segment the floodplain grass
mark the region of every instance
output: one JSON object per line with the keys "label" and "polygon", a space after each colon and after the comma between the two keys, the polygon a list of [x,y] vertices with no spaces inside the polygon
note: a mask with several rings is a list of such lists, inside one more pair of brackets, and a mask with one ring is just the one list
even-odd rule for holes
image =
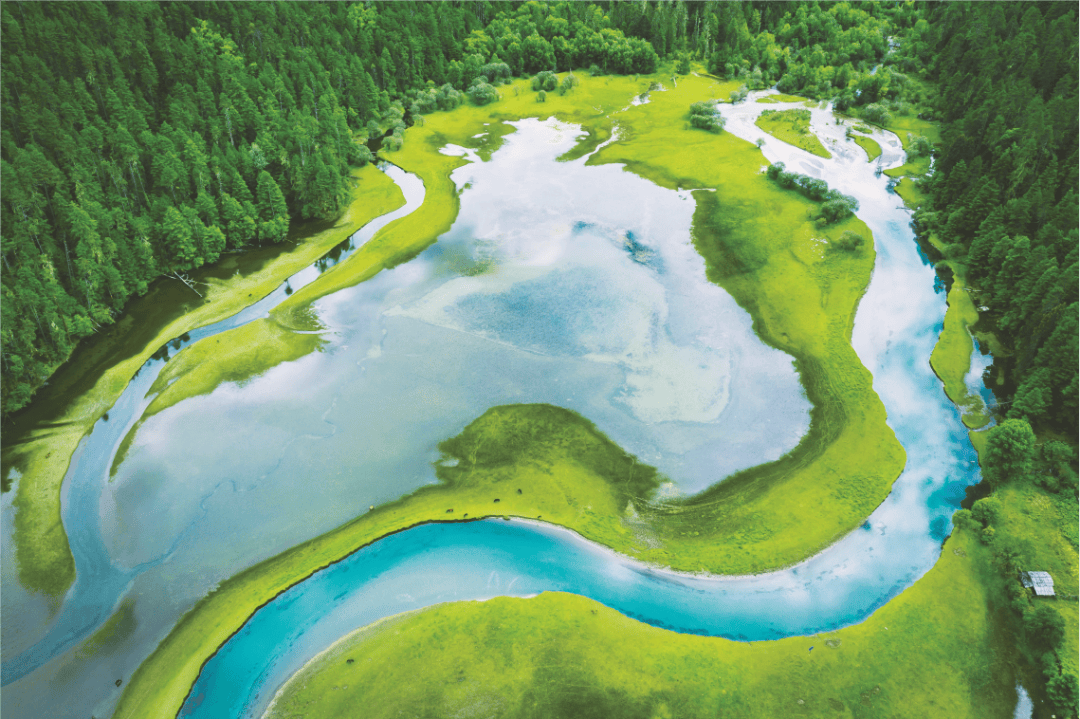
{"label": "floodplain grass", "polygon": [[789,109],[790,110],[765,111],[755,120],[755,125],[780,140],[818,156],[825,158],[833,157],[810,129],[810,117],[809,110]]}
{"label": "floodplain grass", "polygon": [[869,162],[871,162],[881,155],[882,150],[879,144],[872,138],[859,135],[852,135],[852,139],[867,153]]}
{"label": "floodplain grass", "polygon": [[385,620],[346,637],[302,669],[278,693],[267,717],[274,719],[302,715],[310,719],[325,719],[362,713],[368,717],[497,715],[503,717],[814,717],[859,716],[994,719],[1011,717],[1015,702],[1014,679],[1009,663],[1000,660],[1000,640],[980,573],[992,558],[971,532],[958,532],[946,541],[940,560],[926,575],[862,623],[823,634],[752,643],[681,634],[643,624],[589,599],[565,593],[545,593],[530,599],[507,598],[444,604]]}
{"label": "floodplain grass", "polygon": [[[648,105],[629,106],[629,99],[666,74],[649,77],[586,77],[569,93],[537,104],[528,92],[514,95],[503,88],[499,103],[429,115],[422,126],[409,128],[404,148],[389,158],[425,180],[425,205],[442,200],[456,204],[456,189],[446,177],[459,160],[437,153],[447,143],[468,146],[486,125],[483,152],[493,152],[510,127],[501,120],[553,116],[583,125],[583,143],[595,147],[618,126],[621,139],[588,158],[588,164],[623,163],[629,170],[670,189],[713,188],[716,192],[696,192],[695,243],[705,259],[709,279],[724,286],[753,317],[755,330],[764,341],[795,356],[807,391],[816,405],[809,437],[781,461],[731,479],[687,503],[648,503],[648,495],[635,501],[557,442],[542,459],[472,467],[463,480],[426,487],[234,576],[195,606],[137,671],[122,698],[115,717],[172,716],[178,710],[204,662],[262,604],[320,568],[385,535],[425,522],[493,516],[532,517],[571,528],[592,540],[647,561],[686,570],[737,574],[774,569],[809,557],[861,523],[884,498],[904,465],[904,452],[885,420],[885,411],[850,343],[853,317],[875,262],[871,242],[856,252],[825,252],[826,243],[849,229],[870,238],[866,225],[854,217],[823,230],[815,226],[816,203],[770,184],[759,171],[765,162],[758,148],[725,132],[715,135],[685,129],[684,115],[691,102],[720,98],[738,85],[700,76],[681,77],[676,87],[652,94]],[[356,283],[380,270],[386,257],[411,256],[423,248],[416,235],[400,231],[383,245],[375,262],[358,253],[288,299],[289,312],[333,289]],[[528,406],[483,415],[477,422],[495,436],[523,422],[520,432],[533,433],[538,418]],[[441,225],[435,210],[414,221],[426,236]],[[720,214],[705,198],[714,196],[725,210]],[[515,423],[491,421],[517,412]],[[382,230],[389,235],[412,215]]]}
{"label": "floodplain grass", "polygon": [[[961,412],[962,421],[970,429],[979,429],[986,426],[991,420],[990,412],[982,398],[968,389],[965,378],[970,369],[972,353],[975,349],[971,328],[979,321],[979,315],[973,299],[966,286],[966,266],[961,262],[946,259],[941,260],[953,274],[953,282],[947,297],[947,308],[942,331],[930,358],[931,367],[943,384],[945,393]],[[929,172],[930,157],[916,158],[893,170],[886,170],[885,174],[901,178],[894,188],[909,209],[915,210],[927,201],[928,197],[915,183]],[[927,136],[939,137],[935,127],[926,121],[918,121],[919,125],[911,125]],[[931,234],[927,241],[944,255],[944,249],[936,235]]]}
{"label": "floodplain grass", "polygon": [[457,468],[439,467],[440,484],[426,486],[403,498],[378,507],[335,530],[301,544],[231,577],[195,605],[133,675],[113,717],[175,717],[204,662],[261,606],[312,573],[389,534],[431,521],[465,521],[486,517],[513,516],[538,519],[574,529],[608,546],[629,546],[636,540],[633,526],[621,521],[625,507],[626,482],[632,468],[640,491],[648,491],[658,478],[598,432],[593,424],[570,411],[546,405],[519,405],[491,408],[455,438],[444,444],[448,456],[464,461]]}
{"label": "floodplain grass", "polygon": [[[616,162],[666,188],[704,188],[695,192],[694,243],[705,262],[708,279],[724,287],[753,318],[755,332],[763,341],[794,356],[809,398],[814,403],[810,433],[798,447],[781,460],[739,473],[688,500],[655,507],[648,516],[663,545],[638,556],[662,564],[734,574],[758,572],[792,564],[820,550],[857,525],[883,500],[904,465],[905,454],[885,420],[885,410],[871,385],[872,380],[849,343],[854,314],[872,271],[875,256],[870,241],[858,252],[826,252],[827,241],[851,230],[869,239],[870,232],[857,217],[820,230],[813,221],[819,206],[795,192],[779,189],[759,172],[766,163],[757,147],[726,132],[716,135],[684,130],[678,122],[687,107],[710,90],[701,78],[685,78],[674,91],[654,95],[649,105],[633,107],[620,115],[620,124],[628,129],[627,139],[604,147],[589,163]],[[829,512],[814,511],[824,497],[829,503]]]}
{"label": "floodplain grass", "polygon": [[758,98],[755,102],[762,103],[800,103],[807,100],[803,97],[779,93],[780,94],[770,95]]}
{"label": "floodplain grass", "polygon": [[963,275],[954,273],[954,281],[947,297],[948,304],[942,331],[931,356],[930,363],[935,373],[942,381],[946,395],[954,402],[961,413],[962,420],[969,429],[978,429],[987,425],[991,418],[982,398],[968,389],[965,378],[970,369],[972,352],[975,351],[974,342],[969,328],[978,321],[979,316],[970,295],[965,288]]}
{"label": "floodplain grass", "polygon": [[372,219],[400,206],[405,201],[396,185],[371,165],[353,170],[355,183],[347,209],[335,222],[314,225],[310,237],[290,234],[291,247],[277,249],[271,257],[238,274],[241,255],[225,255],[214,265],[192,274],[203,296],[182,287],[178,293],[190,295],[184,303],[175,302],[179,281],[163,278],[154,283],[148,296],[135,300],[105,339],[77,353],[53,375],[30,407],[15,416],[16,427],[4,431],[3,474],[6,478],[13,467],[20,473],[15,499],[14,542],[19,581],[27,589],[47,595],[55,605],[75,579],[75,567],[61,518],[60,489],[71,458],[82,438],[115,402],[140,366],[166,342],[191,330],[227,318],[272,292],[288,277],[315,261]]}
{"label": "floodplain grass", "polygon": [[[701,77],[682,77],[675,88],[651,94],[648,106],[630,106],[628,101],[664,75],[649,78],[584,78],[574,91],[539,105],[527,92],[515,96],[503,88],[500,103],[431,114],[422,126],[410,127],[404,148],[389,158],[425,180],[424,206],[441,198],[456,203],[456,187],[445,177],[461,160],[437,152],[447,144],[474,146],[477,128],[489,127],[483,151],[494,151],[509,127],[500,121],[525,117],[554,117],[583,125],[584,143],[595,147],[618,126],[621,140],[595,153],[588,163],[617,162],[666,188],[715,188],[731,212],[725,247],[704,248],[707,267],[728,251],[757,263],[752,276],[709,275],[729,289],[755,317],[755,329],[767,342],[800,356],[824,394],[837,397],[839,412],[819,423],[834,424],[844,415],[836,449],[812,448],[795,463],[803,470],[790,475],[774,470],[745,483],[727,500],[747,503],[741,508],[707,500],[698,506],[652,508],[643,501],[636,521],[622,521],[628,505],[606,480],[571,460],[550,458],[548,471],[538,471],[534,463],[490,467],[470,473],[470,488],[428,487],[233,577],[191,611],[136,674],[121,701],[117,716],[165,716],[176,711],[204,661],[261,604],[317,569],[390,532],[432,520],[446,520],[448,507],[456,518],[502,515],[538,518],[578,530],[592,540],[663,565],[735,573],[772,569],[807,557],[856,526],[885,497],[904,464],[904,453],[885,421],[885,411],[870,386],[870,377],[850,346],[851,321],[874,264],[873,248],[850,254],[824,254],[822,241],[849,229],[869,235],[863,222],[853,218],[822,231],[814,226],[815,203],[773,187],[758,172],[764,161],[756,147],[728,134],[710,135],[684,130],[683,116],[692,101],[720,97],[739,85]],[[285,301],[293,309],[338,287],[357,283],[381,269],[381,262],[364,262],[359,252]],[[382,251],[385,257],[418,252],[415,235],[398,231],[405,253]],[[836,502],[836,512],[815,512],[823,497]],[[490,492],[497,488],[504,496],[496,512]],[[439,223],[423,218],[428,236]],[[524,482],[541,489],[514,493]],[[720,517],[730,522],[724,527],[713,526]]]}
{"label": "floodplain grass", "polygon": [[[1020,570],[1050,572],[1058,598],[1037,598],[1025,592],[1026,601],[1030,607],[1044,603],[1054,608],[1064,621],[1064,640],[1055,653],[1061,664],[1063,673],[1076,676],[1078,669],[1078,638],[1080,634],[1076,597],[1080,592],[1080,578],[1078,574],[1077,500],[1068,491],[1050,492],[1036,485],[1028,478],[1018,478],[993,490],[990,497],[996,501],[1000,511],[992,524],[996,534],[986,544],[986,552],[995,556],[1004,546],[1016,552],[1015,564]],[[988,567],[984,583],[992,591],[997,591],[1002,612],[1008,617],[1013,646],[1020,648],[1017,658],[1028,665],[1027,670],[1030,675],[1039,675],[1041,656],[1034,656],[1020,626],[1021,622],[1014,609],[1007,606],[1006,583],[1018,584],[1019,578],[1013,574],[1003,576],[1000,566]],[[1042,680],[1036,678],[1033,694],[1037,704],[1042,701],[1041,688]],[[972,436],[985,436],[984,432]]]}

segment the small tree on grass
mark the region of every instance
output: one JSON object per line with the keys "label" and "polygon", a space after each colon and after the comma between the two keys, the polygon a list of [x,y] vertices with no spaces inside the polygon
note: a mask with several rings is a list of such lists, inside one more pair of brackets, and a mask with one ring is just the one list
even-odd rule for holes
{"label": "small tree on grass", "polygon": [[891,121],[892,117],[885,107],[880,104],[875,103],[866,106],[862,112],[863,118],[871,122],[881,125],[886,125]]}
{"label": "small tree on grass", "polygon": [[923,136],[916,136],[909,132],[907,136],[909,147],[907,154],[911,157],[924,157],[931,155],[933,147],[929,140]]}
{"label": "small tree on grass", "polygon": [[831,247],[848,252],[856,252],[861,249],[865,239],[860,235],[851,231],[845,231],[838,240],[831,243]]}
{"label": "small tree on grass", "polygon": [[541,71],[531,78],[531,87],[533,91],[544,91],[549,92],[555,90],[559,83],[557,76],[552,71]]}
{"label": "small tree on grass", "polygon": [[1034,645],[1046,650],[1054,650],[1060,645],[1065,635],[1064,621],[1058,611],[1048,604],[1044,603],[1039,603],[1024,615],[1024,627],[1029,639]]}
{"label": "small tree on grass", "polygon": [[480,76],[468,90],[467,93],[472,101],[478,105],[486,105],[499,99],[498,91],[491,85],[487,83],[485,77]]}
{"label": "small tree on grass", "polygon": [[710,101],[694,102],[690,107],[690,114],[689,118],[691,126],[697,128],[706,130],[710,132],[719,133],[723,128],[725,123],[724,118],[720,115],[715,103]]}
{"label": "small tree on grass", "polygon": [[858,208],[858,203],[852,198],[845,196],[840,197],[827,200],[822,205],[819,221],[821,221],[825,224],[834,224],[852,215],[854,210]]}
{"label": "small tree on grass", "polygon": [[983,460],[983,474],[992,487],[998,487],[1015,478],[1027,476],[1031,471],[1035,445],[1035,436],[1028,422],[1022,419],[1009,419],[987,432],[987,440]]}
{"label": "small tree on grass", "polygon": [[537,93],[536,100],[541,103],[546,102],[546,92],[542,90]]}

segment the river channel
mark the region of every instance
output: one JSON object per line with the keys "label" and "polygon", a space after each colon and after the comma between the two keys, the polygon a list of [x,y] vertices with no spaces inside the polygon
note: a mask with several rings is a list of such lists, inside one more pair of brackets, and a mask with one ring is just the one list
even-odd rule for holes
{"label": "river channel", "polygon": [[[4,647],[4,710],[15,716],[83,716],[110,711],[118,696],[108,679],[128,676],[194,601],[234,572],[342,523],[367,508],[433,481],[434,446],[495,404],[544,401],[577,410],[623,447],[670,477],[665,493],[696,493],[732,472],[782,455],[806,432],[810,410],[789,357],[757,341],[747,316],[723,290],[705,281],[704,265],[689,241],[693,201],[688,192],[664,190],[616,166],[554,161],[575,143],[577,127],[526,119],[485,164],[464,148],[445,148],[474,160],[454,173],[462,209],[452,229],[417,259],[315,303],[325,342],[320,351],[186,401],[145,420],[111,481],[112,454],[151,400],[145,395],[158,369],[144,368],[109,415],[79,447],[64,485],[64,520],[76,558],[78,580],[43,633]],[[859,529],[821,554],[789,570],[751,577],[715,578],[677,575],[635,563],[561,529],[520,521],[491,521],[417,528],[381,541],[293,588],[258,613],[206,667],[185,710],[200,716],[258,716],[280,682],[338,637],[379,617],[439,602],[559,589],[589,596],[644,621],[696,633],[755,639],[811,633],[860,621],[932,567],[966,485],[978,481],[974,452],[928,361],[944,316],[945,297],[911,233],[908,213],[877,170],[904,161],[896,136],[878,131],[883,157],[872,164],[825,109],[812,110],[813,127],[834,155],[825,161],[771,138],[753,125],[756,93],[744,105],[722,106],[730,132],[752,141],[764,136],[763,155],[857,197],[879,252],[874,276],[857,315],[852,341],[908,454],[908,464],[887,501]],[[72,649],[124,601],[130,603],[134,627],[102,656],[87,657]],[[408,202],[395,216],[413,211],[423,193],[416,178],[391,168]],[[242,313],[231,326],[262,316],[285,294]],[[191,342],[228,328],[191,332]],[[370,224],[354,246],[373,235]]]}

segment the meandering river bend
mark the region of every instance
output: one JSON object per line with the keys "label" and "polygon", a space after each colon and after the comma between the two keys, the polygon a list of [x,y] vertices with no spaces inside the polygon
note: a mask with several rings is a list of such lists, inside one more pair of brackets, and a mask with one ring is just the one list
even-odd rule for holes
{"label": "meandering river bend", "polygon": [[[117,697],[110,678],[127,677],[193,602],[229,575],[431,480],[435,445],[494,404],[545,401],[577,410],[622,446],[674,480],[667,492],[695,493],[733,471],[773,459],[792,448],[807,428],[809,408],[788,357],[759,343],[747,316],[724,291],[705,280],[703,263],[688,241],[693,202],[688,193],[664,190],[615,166],[554,162],[575,141],[576,127],[522,120],[489,162],[467,164],[452,176],[462,190],[461,211],[452,229],[417,259],[315,303],[327,342],[322,351],[186,401],[146,420],[111,483],[108,472],[118,444],[150,403],[145,394],[158,370],[147,366],[77,452],[64,487],[64,520],[76,557],[78,578],[55,620],[4,649],[4,710],[19,716],[79,716],[110,711]],[[513,520],[420,527],[378,542],[290,590],[265,608],[207,665],[185,710],[206,716],[259,715],[282,680],[341,635],[382,616],[438,602],[558,589],[586,595],[648,622],[685,631],[751,639],[811,633],[859,621],[931,568],[965,486],[978,480],[974,451],[928,362],[945,310],[945,298],[908,227],[910,216],[875,169],[902,163],[900,144],[892,134],[875,133],[884,155],[872,165],[825,110],[812,110],[812,125],[834,156],[824,161],[763,134],[752,122],[762,108],[752,97],[745,104],[722,107],[729,131],[751,141],[765,137],[764,155],[857,197],[878,249],[874,277],[859,308],[852,340],[909,459],[888,500],[854,533],[796,568],[752,577],[687,577],[643,566],[558,528]],[[70,650],[124,601],[134,601],[135,629],[105,656],[85,658]],[[192,341],[261,316],[284,297],[284,291],[218,326],[191,333]],[[418,180],[391,167],[409,202],[396,215],[412,211],[423,196]],[[34,600],[6,592],[5,612]],[[370,224],[352,244],[374,235]]]}

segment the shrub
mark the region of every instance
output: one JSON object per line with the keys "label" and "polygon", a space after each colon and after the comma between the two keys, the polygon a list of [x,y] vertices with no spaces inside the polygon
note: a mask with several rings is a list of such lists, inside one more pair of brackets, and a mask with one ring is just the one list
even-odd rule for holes
{"label": "shrub", "polygon": [[975,502],[972,507],[971,516],[978,521],[985,527],[993,525],[997,523],[1001,515],[1001,505],[999,500],[995,497],[989,496]]}
{"label": "shrub", "polygon": [[436,102],[439,109],[444,111],[451,110],[459,106],[462,102],[463,94],[448,83],[440,87],[436,94]]}
{"label": "shrub", "polygon": [[849,252],[855,252],[859,250],[864,242],[864,238],[860,235],[851,231],[845,231],[838,240],[832,243],[832,247]]}
{"label": "shrub", "polygon": [[689,117],[691,126],[697,128],[706,130],[710,132],[718,133],[723,129],[725,122],[724,118],[720,115],[714,101],[701,101],[691,104]]}
{"label": "shrub", "polygon": [[511,76],[511,70],[508,64],[501,62],[494,62],[483,65],[477,73],[487,79],[484,80],[495,86],[501,85],[508,81]]}
{"label": "shrub", "polygon": [[862,117],[871,122],[881,125],[886,125],[890,122],[892,118],[886,108],[880,104],[875,103],[866,106],[862,112]]}
{"label": "shrub", "polygon": [[711,132],[718,133],[724,128],[724,122],[723,118],[719,116],[691,115],[690,120],[692,126],[699,129],[703,129]]}
{"label": "shrub", "polygon": [[536,98],[537,102],[542,102],[540,103],[546,102],[546,92],[542,90],[537,94]]}
{"label": "shrub", "polygon": [[729,97],[730,101],[734,104],[741,102],[746,99],[749,93],[749,90],[746,85],[742,85],[741,87],[731,93]]}
{"label": "shrub", "polygon": [[533,91],[544,91],[549,92],[555,90],[559,82],[557,76],[552,71],[542,71],[531,78],[531,87]]}
{"label": "shrub", "polygon": [[1029,638],[1035,645],[1051,650],[1056,649],[1064,639],[1065,633],[1064,621],[1059,613],[1051,606],[1045,603],[1038,603],[1035,607],[1024,615],[1024,627]]}
{"label": "shrub", "polygon": [[574,87],[578,85],[578,78],[572,74],[574,73],[569,73],[560,84],[558,90],[560,95],[563,95]]}
{"label": "shrub", "polygon": [[932,145],[926,137],[922,136],[915,136],[911,133],[908,133],[907,137],[909,144],[908,156],[913,157],[920,157],[929,156],[932,152]]}
{"label": "shrub", "polygon": [[823,203],[820,218],[824,220],[826,224],[834,224],[845,219],[853,214],[853,209],[848,201],[841,199],[832,199]]}
{"label": "shrub", "polygon": [[779,162],[769,166],[766,171],[767,178],[775,182],[783,189],[796,189],[805,196],[817,201],[824,201],[818,220],[819,225],[833,224],[847,218],[859,208],[859,202],[853,197],[845,195],[834,189],[829,189],[825,181],[797,173],[786,172],[784,163]]}
{"label": "shrub", "polygon": [[478,105],[486,105],[499,99],[498,91],[491,85],[485,82],[481,82],[470,87],[467,93],[472,101]]}
{"label": "shrub", "polygon": [[381,144],[382,149],[386,151],[393,152],[399,150],[403,144],[403,137],[399,134],[392,134],[394,135],[389,135],[383,138]]}

